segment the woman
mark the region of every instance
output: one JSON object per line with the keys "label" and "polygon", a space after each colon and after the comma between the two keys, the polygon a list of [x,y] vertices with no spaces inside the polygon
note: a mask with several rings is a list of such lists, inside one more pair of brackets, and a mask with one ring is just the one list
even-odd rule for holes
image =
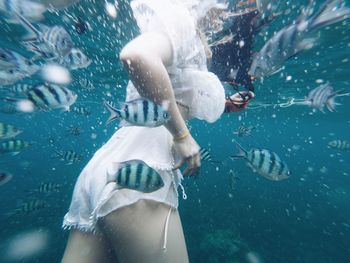
{"label": "woman", "polygon": [[[204,5],[197,1],[162,0],[161,5],[159,0],[133,0],[131,6],[136,20],[142,33],[125,46],[121,52],[120,58],[129,74],[131,80],[127,88],[127,100],[143,97],[147,98],[158,104],[167,101],[171,119],[163,126],[153,128],[130,126],[119,129],[112,137],[93,157],[81,173],[75,187],[70,208],[64,219],[64,227],[71,229],[67,247],[62,262],[150,262],[189,262],[180,218],[177,210],[178,202],[177,188],[181,183],[182,175],[178,168],[187,163],[184,175],[194,175],[200,167],[199,147],[186,126],[185,119],[196,118],[212,122],[218,119],[224,110],[225,104],[224,90],[218,78],[207,70],[205,49],[198,32],[196,23],[209,9],[218,5],[213,1]],[[162,178],[164,185],[161,189],[151,193],[144,193],[129,189],[115,190],[115,184],[107,182],[107,174],[117,172],[121,162],[140,159],[158,172]]]}

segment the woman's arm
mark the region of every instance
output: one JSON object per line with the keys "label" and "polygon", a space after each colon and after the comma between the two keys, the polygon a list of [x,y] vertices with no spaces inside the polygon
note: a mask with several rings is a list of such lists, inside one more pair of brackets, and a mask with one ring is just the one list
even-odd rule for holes
{"label": "woman's arm", "polygon": [[179,168],[187,160],[188,166],[183,175],[192,174],[196,172],[200,165],[199,146],[191,136],[177,105],[169,76],[166,67],[172,64],[174,54],[171,43],[167,36],[161,33],[144,33],[127,44],[120,53],[120,58],[129,74],[131,80],[141,96],[149,99],[158,104],[168,103],[168,110],[171,116],[170,120],[165,126],[173,136],[175,147],[183,159],[174,168]]}

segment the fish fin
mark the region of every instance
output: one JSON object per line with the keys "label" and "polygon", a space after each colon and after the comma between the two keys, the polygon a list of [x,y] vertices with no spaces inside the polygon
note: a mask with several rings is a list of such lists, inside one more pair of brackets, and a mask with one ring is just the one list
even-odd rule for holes
{"label": "fish fin", "polygon": [[119,110],[115,108],[111,105],[108,102],[104,101],[104,105],[110,113],[110,116],[106,122],[106,125],[108,125],[115,120],[120,118],[120,110]]}
{"label": "fish fin", "polygon": [[236,140],[232,141],[234,142],[236,146],[240,151],[238,155],[235,156],[238,156],[245,157],[247,154],[247,152]]}
{"label": "fish fin", "polygon": [[14,11],[21,21],[23,25],[26,29],[28,32],[27,36],[24,38],[38,39],[41,33],[41,32],[34,27],[28,20],[18,13],[19,12]]}
{"label": "fish fin", "polygon": [[333,24],[343,20],[349,17],[350,15],[350,9],[346,7],[345,8],[345,4],[343,0],[327,0],[320,8],[308,21],[309,27],[309,31],[319,29],[319,28]]}
{"label": "fish fin", "polygon": [[14,152],[10,153],[11,156],[15,156],[19,154],[21,152]]}
{"label": "fish fin", "polygon": [[[304,50],[308,50],[314,47],[315,43],[317,39],[318,38],[307,38],[305,39],[304,39],[298,43],[297,48],[299,51]],[[298,53],[293,56],[295,56],[299,54],[299,52],[296,52]]]}

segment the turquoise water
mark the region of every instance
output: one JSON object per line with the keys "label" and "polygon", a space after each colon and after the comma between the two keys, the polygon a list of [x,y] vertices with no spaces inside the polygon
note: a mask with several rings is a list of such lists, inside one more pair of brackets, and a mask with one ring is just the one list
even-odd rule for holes
{"label": "turquoise water", "polygon": [[[321,30],[317,46],[288,61],[283,71],[262,81],[256,81],[256,99],[246,111],[224,115],[214,125],[195,120],[189,123],[193,135],[202,147],[209,149],[215,159],[224,161],[223,165],[214,166],[204,162],[198,178],[186,178],[184,183],[188,199],[180,201],[180,211],[191,262],[247,262],[244,258],[247,252],[253,251],[267,262],[303,262],[338,263],[349,262],[350,254],[350,165],[350,153],[327,148],[328,142],[335,139],[350,140],[349,97],[336,98],[340,104],[335,112],[314,112],[308,107],[295,105],[287,108],[262,105],[283,103],[292,97],[301,99],[322,80],[330,82],[335,89],[349,92],[350,70],[350,19]],[[79,95],[76,105],[87,106],[93,113],[89,116],[82,116],[69,112],[54,111],[25,114],[0,114],[0,122],[13,124],[24,132],[16,138],[32,141],[32,147],[16,156],[0,155],[0,169],[13,173],[13,180],[1,187],[0,248],[4,256],[7,244],[15,235],[38,229],[48,232],[48,245],[42,253],[32,258],[16,262],[59,262],[64,249],[68,232],[61,230],[62,219],[68,207],[75,182],[81,170],[95,152],[113,133],[114,127],[104,125],[108,115],[102,105],[103,99],[124,100],[127,77],[116,57],[122,47],[138,32],[127,3],[119,3],[118,17],[114,20],[105,13],[103,1],[82,1],[81,4],[56,13],[46,13],[45,25],[63,25],[71,35],[74,42],[93,62],[87,69],[72,71],[73,81],[69,87]],[[289,165],[292,175],[288,180],[277,182],[269,181],[253,172],[242,160],[233,161],[228,158],[237,151],[232,139],[237,139],[245,148],[260,147],[277,152]],[[265,32],[268,39],[285,24],[295,18],[303,1],[295,1],[290,14],[280,17],[256,37],[255,49],[259,50],[264,42]],[[24,32],[20,26],[9,25],[0,19],[0,44],[21,51],[21,47],[18,41]],[[28,214],[6,215],[17,207],[18,202],[31,199],[44,199],[48,207]],[[54,156],[56,150],[73,150],[84,156],[82,162],[67,166]],[[48,182],[63,185],[59,191],[48,195],[35,194],[28,198],[28,191]],[[90,24],[91,30],[79,36],[75,31],[71,17],[79,17]],[[233,133],[241,124],[256,126],[251,137],[237,138]],[[90,91],[78,84],[83,78],[91,81],[96,89]],[[81,134],[71,135],[67,129],[72,126],[80,128]],[[34,83],[40,81],[39,75],[27,80],[23,83]],[[232,182],[232,173],[240,179]]]}

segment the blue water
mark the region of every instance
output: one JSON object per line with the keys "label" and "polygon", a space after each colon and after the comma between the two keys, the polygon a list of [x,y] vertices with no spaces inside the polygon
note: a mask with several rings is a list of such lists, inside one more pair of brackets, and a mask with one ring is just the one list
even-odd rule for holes
{"label": "blue water", "polygon": [[[224,164],[217,167],[204,162],[198,178],[186,178],[184,183],[188,199],[180,201],[180,212],[191,262],[246,262],[243,255],[249,251],[257,252],[266,263],[294,262],[344,263],[350,261],[350,153],[327,148],[327,143],[333,139],[350,140],[349,97],[336,98],[340,104],[335,112],[315,112],[304,106],[293,106],[286,108],[268,106],[255,109],[252,107],[285,102],[291,97],[303,99],[309,90],[318,87],[316,80],[329,81],[335,89],[350,92],[350,18],[346,21],[321,30],[317,46],[288,61],[283,71],[262,81],[256,81],[256,99],[245,112],[224,115],[215,124],[209,124],[195,120],[190,122],[192,133],[201,146],[210,150],[215,159],[224,160]],[[81,170],[99,147],[109,139],[115,128],[104,126],[108,115],[102,105],[103,99],[124,100],[127,75],[122,69],[117,57],[120,50],[138,31],[127,3],[119,3],[118,17],[114,20],[105,14],[103,1],[83,1],[79,4],[57,13],[46,13],[45,25],[62,24],[71,35],[76,46],[83,50],[93,62],[89,68],[72,72],[74,81],[69,87],[80,95],[76,104],[89,107],[93,113],[89,116],[80,116],[70,112],[51,111],[26,114],[0,114],[0,122],[13,124],[25,132],[17,137],[32,142],[32,147],[16,156],[0,156],[0,168],[14,174],[13,180],[1,187],[0,218],[0,263],[8,241],[16,235],[32,230],[43,229],[49,232],[49,243],[46,250],[38,256],[20,262],[59,262],[66,243],[68,232],[61,229],[62,218],[67,211],[75,182]],[[260,147],[277,152],[289,165],[292,175],[288,180],[277,182],[269,181],[253,172],[242,160],[231,161],[228,157],[238,152],[232,140],[238,138],[232,133],[242,124],[257,127],[252,136],[237,139],[245,148]],[[19,202],[28,200],[27,192],[44,182],[51,182],[64,185],[59,192],[45,196],[38,194],[34,195],[35,200],[43,198],[50,206],[32,213],[7,217],[6,213],[14,210]],[[280,17],[256,37],[255,49],[258,51],[265,41],[283,26],[295,18],[303,1],[294,1],[287,8],[291,8],[290,15]],[[0,44],[20,51],[21,47],[18,41],[24,32],[20,26],[9,25],[0,19]],[[56,150],[73,150],[85,156],[80,163],[67,166],[53,155]],[[80,35],[75,32],[70,16],[79,16],[91,26],[92,30]],[[96,89],[89,91],[78,85],[79,79],[87,79],[93,82]],[[81,128],[81,135],[72,135],[67,130],[71,125]],[[32,83],[40,81],[39,75],[23,82]],[[232,171],[240,178],[232,183]]]}

